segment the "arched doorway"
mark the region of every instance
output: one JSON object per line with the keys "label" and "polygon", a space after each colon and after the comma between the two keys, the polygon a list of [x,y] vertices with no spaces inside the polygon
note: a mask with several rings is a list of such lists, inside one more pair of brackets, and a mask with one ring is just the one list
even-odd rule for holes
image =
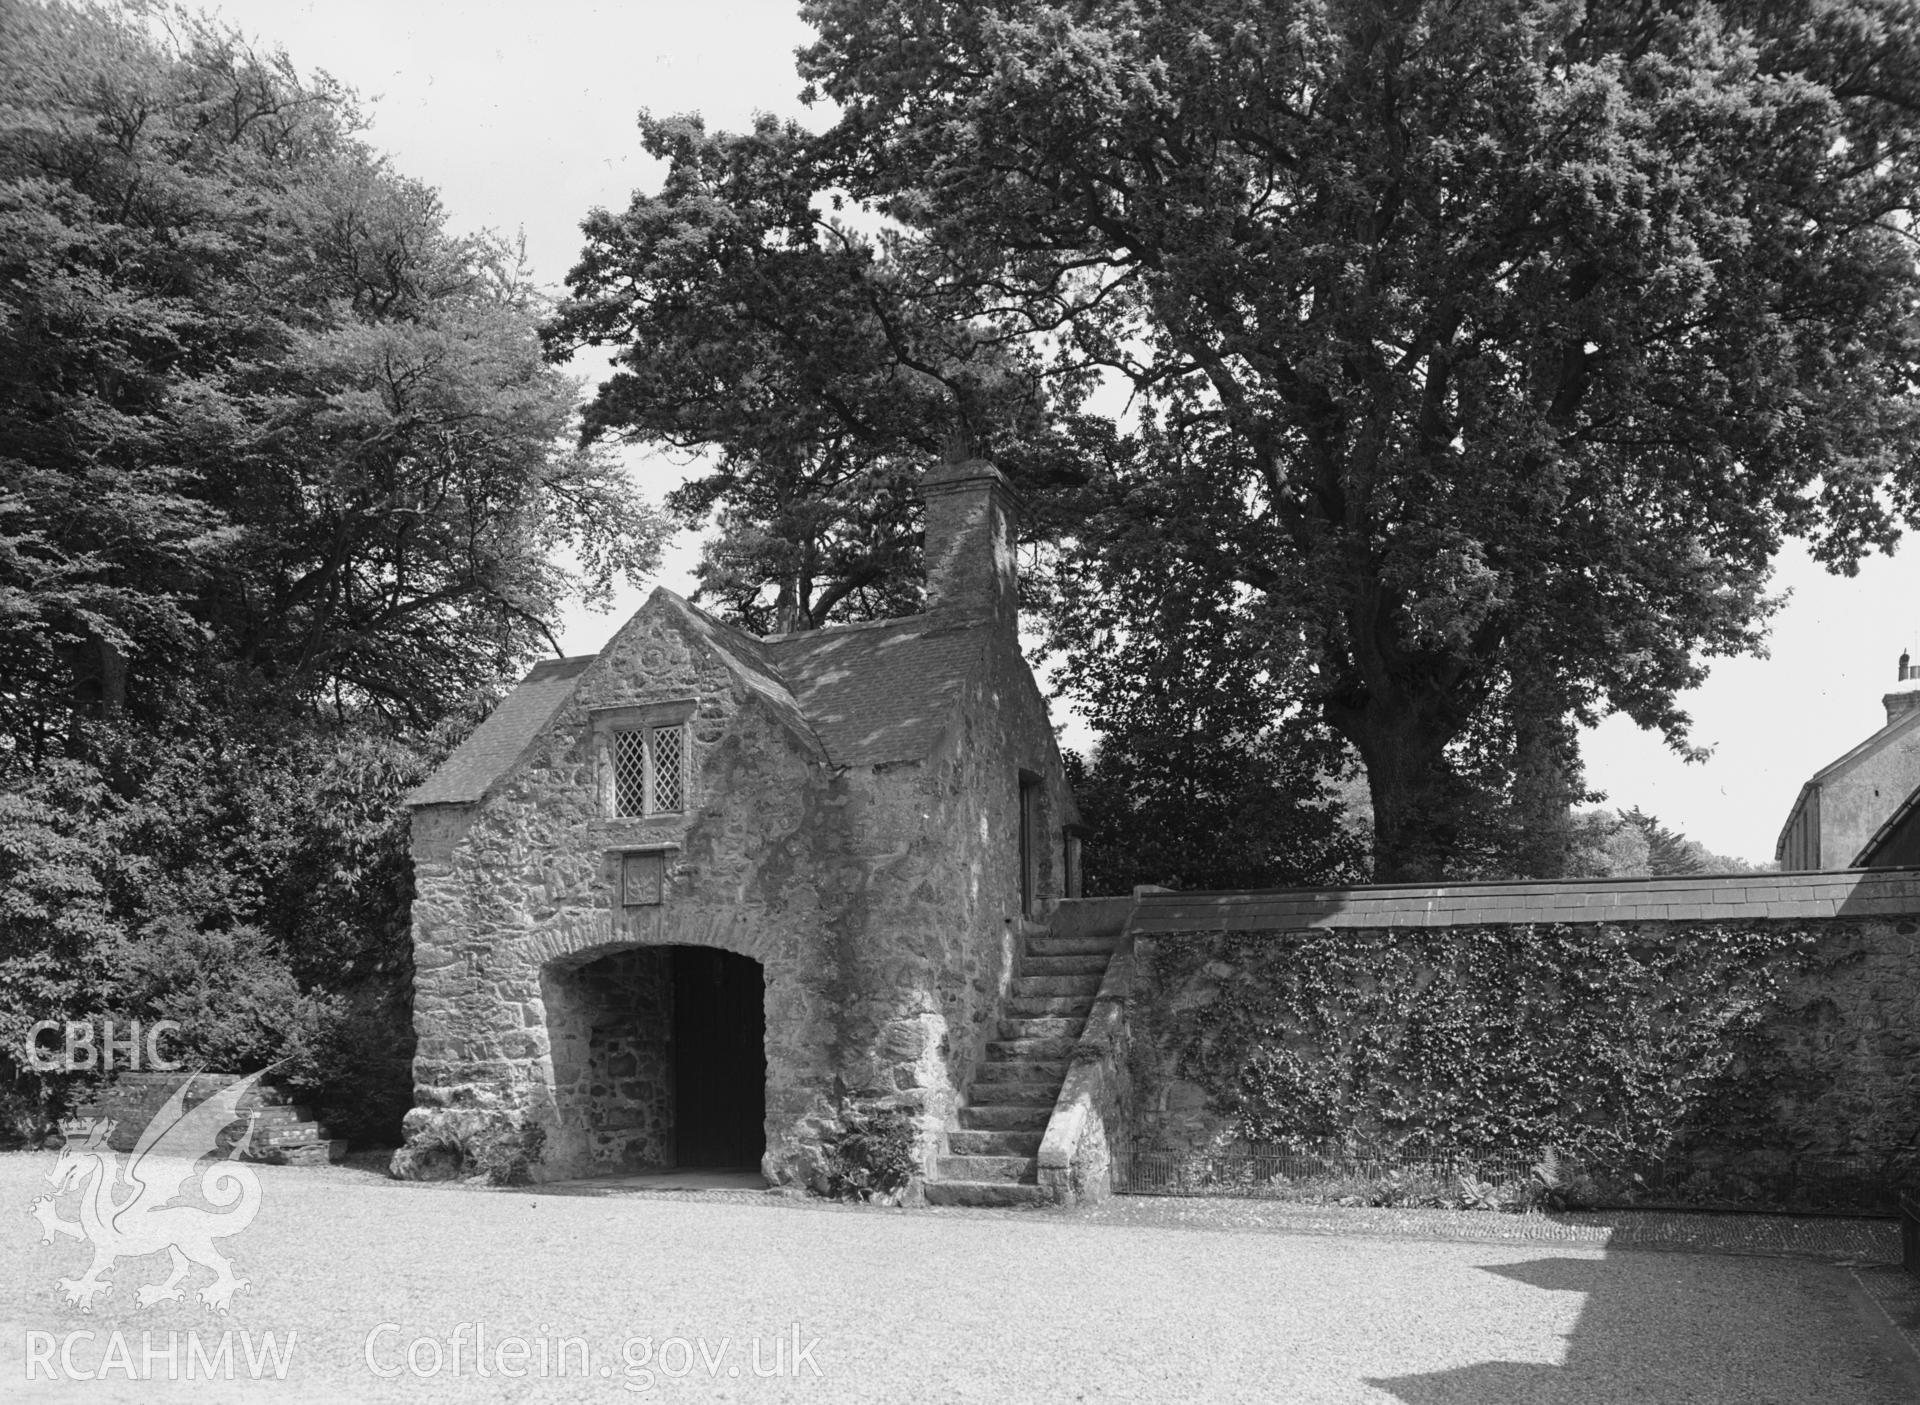
{"label": "arched doorway", "polygon": [[758,1169],[765,1149],[765,983],[762,965],[751,958],[708,946],[626,947],[549,967],[543,981],[560,1134],[554,1161],[563,1174],[601,1174],[675,1168]]}

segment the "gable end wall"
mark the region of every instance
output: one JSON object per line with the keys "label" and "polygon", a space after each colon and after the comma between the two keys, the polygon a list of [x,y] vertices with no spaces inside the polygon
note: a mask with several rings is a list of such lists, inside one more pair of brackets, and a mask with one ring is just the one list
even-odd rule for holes
{"label": "gable end wall", "polygon": [[[839,1123],[843,1100],[902,1104],[920,1110],[926,1155],[956,1109],[1013,973],[1019,944],[1018,770],[1045,778],[1042,900],[1058,894],[1058,828],[1070,805],[1044,705],[1014,646],[988,651],[926,759],[878,766],[833,766],[798,717],[738,671],[671,603],[650,603],[616,636],[522,757],[479,805],[416,810],[416,1106],[408,1121],[410,1145],[423,1146],[527,1113],[547,1127],[549,1153],[535,1174],[549,1179],[604,1171],[621,1146],[583,1130],[590,1080],[584,1079],[595,1016],[575,982],[580,969],[603,955],[680,943],[723,947],[760,961],[766,978],[766,1174],[777,1183],[819,1179],[822,1136]],[[608,817],[594,744],[595,716],[690,699],[690,812],[648,819]],[[622,851],[667,847],[661,903],[623,908],[615,897]]]}

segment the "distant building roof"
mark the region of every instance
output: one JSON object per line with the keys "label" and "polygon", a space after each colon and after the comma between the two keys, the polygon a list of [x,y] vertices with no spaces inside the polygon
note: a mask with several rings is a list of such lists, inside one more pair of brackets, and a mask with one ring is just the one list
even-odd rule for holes
{"label": "distant building roof", "polygon": [[[923,758],[931,751],[967,678],[980,670],[992,623],[957,624],[939,615],[922,615],[758,639],[697,610],[668,591],[655,592],[684,611],[747,682],[783,708],[792,708],[814,732],[832,763],[844,765],[875,765]],[[542,662],[404,803],[414,806],[477,801],[520,757],[573,691],[579,677],[598,655]]]}
{"label": "distant building roof", "polygon": [[1920,852],[1920,788],[1908,795],[1865,843],[1851,861],[1850,867],[1858,868],[1913,867]]}
{"label": "distant building roof", "polygon": [[[1855,766],[1882,751],[1920,726],[1920,706],[1894,717],[1884,726],[1815,773],[1800,789],[1776,842],[1775,860],[1786,863],[1790,838],[1797,823],[1822,786],[1838,778]],[[1885,834],[1884,824],[1881,832],[1874,835],[1860,852],[1863,857]],[[1897,692],[1913,691],[1902,686]]]}
{"label": "distant building roof", "polygon": [[571,694],[578,678],[598,656],[584,655],[537,663],[524,679],[403,803],[413,806],[477,801],[509,769]]}
{"label": "distant building roof", "polygon": [[1870,754],[1882,749],[1896,738],[1920,725],[1920,708],[1892,720],[1838,758],[1815,773],[1807,784],[1818,784],[1833,777]]}

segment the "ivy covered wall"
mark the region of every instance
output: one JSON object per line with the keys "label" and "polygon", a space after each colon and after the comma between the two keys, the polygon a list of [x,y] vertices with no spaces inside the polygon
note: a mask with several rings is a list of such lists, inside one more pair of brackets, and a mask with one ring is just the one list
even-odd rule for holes
{"label": "ivy covered wall", "polygon": [[1920,922],[1909,916],[1439,923],[1416,927],[1315,926],[1285,930],[1158,930],[1137,934],[1132,1003],[1136,1150],[1200,1151],[1226,1142],[1329,1138],[1388,1149],[1444,1144],[1477,1155],[1532,1155],[1547,1146],[1598,1164],[1679,1151],[1708,1158],[1757,1151],[1868,1158],[1908,1172],[1920,1167]]}

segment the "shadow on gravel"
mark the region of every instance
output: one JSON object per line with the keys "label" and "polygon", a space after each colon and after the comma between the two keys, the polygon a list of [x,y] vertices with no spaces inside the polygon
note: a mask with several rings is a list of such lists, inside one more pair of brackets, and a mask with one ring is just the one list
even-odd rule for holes
{"label": "shadow on gravel", "polygon": [[[1587,1392],[1575,1367],[1575,1347],[1570,1344],[1565,1365],[1495,1361],[1408,1377],[1367,1380],[1369,1384],[1392,1393],[1408,1405],[1457,1405],[1468,1400],[1477,1405],[1534,1405],[1547,1400],[1604,1398],[1604,1392]],[[1575,1258],[1546,1258],[1519,1263],[1482,1266],[1483,1270],[1548,1292],[1576,1292],[1591,1295],[1605,1284],[1609,1263],[1603,1259]],[[1622,1373],[1618,1365],[1594,1363],[1609,1385],[1618,1382]],[[1592,1299],[1581,1313],[1581,1330],[1586,1327]]]}
{"label": "shadow on gravel", "polygon": [[[1554,1257],[1482,1266],[1481,1270],[1547,1293],[1580,1293],[1584,1298],[1561,1364],[1492,1361],[1412,1376],[1368,1379],[1367,1383],[1410,1405],[1584,1405],[1653,1398],[1732,1402],[1750,1400],[1753,1381],[1740,1374],[1739,1344],[1767,1331],[1765,1323],[1729,1321],[1728,1303],[1710,1294],[1660,1291],[1662,1254],[1629,1253],[1598,1258]],[[1844,1268],[1808,1265],[1802,1310],[1857,1320],[1863,1328],[1849,1349],[1838,1344],[1829,1360],[1795,1362],[1807,1374],[1802,1381],[1774,1378],[1765,1383],[1780,1393],[1766,1398],[1845,1401],[1866,1405],[1911,1401],[1920,1387],[1920,1361],[1864,1314],[1872,1305],[1847,1287]],[[1652,1398],[1643,1393],[1654,1382],[1674,1392]]]}

